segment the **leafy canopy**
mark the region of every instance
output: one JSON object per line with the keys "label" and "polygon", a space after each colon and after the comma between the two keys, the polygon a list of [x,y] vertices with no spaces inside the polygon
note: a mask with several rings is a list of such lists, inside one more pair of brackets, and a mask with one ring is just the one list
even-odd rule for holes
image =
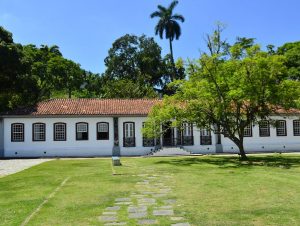
{"label": "leafy canopy", "polygon": [[162,123],[172,120],[174,126],[179,126],[185,121],[192,122],[200,128],[208,128],[217,133],[227,134],[229,138],[239,147],[241,155],[246,158],[243,145],[243,136],[244,128],[252,122],[256,122],[262,118],[267,118],[271,115],[276,113],[278,106],[287,109],[297,106],[297,101],[299,101],[300,91],[299,82],[294,81],[287,79],[286,57],[278,55],[272,55],[262,51],[258,45],[242,45],[239,41],[231,47],[225,59],[223,54],[202,54],[199,60],[190,63],[187,69],[189,80],[182,80],[171,84],[178,87],[176,94],[172,96],[166,96],[162,104],[153,108],[148,120],[149,128],[144,130],[146,135],[153,136],[160,131],[157,129],[152,130]]}

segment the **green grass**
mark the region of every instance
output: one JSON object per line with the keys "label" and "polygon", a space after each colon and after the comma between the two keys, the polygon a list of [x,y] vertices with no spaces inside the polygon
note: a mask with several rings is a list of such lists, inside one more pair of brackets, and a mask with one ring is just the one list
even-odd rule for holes
{"label": "green grass", "polygon": [[[112,175],[111,159],[53,160],[9,176],[0,178],[0,225],[20,225],[66,177],[70,177],[69,181],[56,194],[30,221],[28,225],[101,225],[97,218],[107,206],[113,205],[115,198],[128,196],[136,190],[134,186],[139,179],[136,175],[142,172],[150,172],[156,174],[173,174],[173,180],[169,182],[173,189],[172,196],[178,200],[174,211],[182,214],[192,225],[300,225],[300,155],[283,155],[250,156],[250,162],[239,162],[236,157],[230,156],[179,157],[175,158],[121,158],[123,166],[114,168],[116,175]],[[124,218],[126,213],[123,211],[120,217]],[[128,225],[135,225],[131,220]],[[167,226],[169,221],[163,221]]]}

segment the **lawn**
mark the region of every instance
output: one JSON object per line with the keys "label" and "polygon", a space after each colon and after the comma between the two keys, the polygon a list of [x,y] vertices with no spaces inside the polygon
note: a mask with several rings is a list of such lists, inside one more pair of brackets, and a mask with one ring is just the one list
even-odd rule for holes
{"label": "lawn", "polygon": [[[141,181],[141,174],[146,174],[160,176],[171,176],[162,178],[165,185],[172,188],[172,192],[168,194],[168,198],[176,199],[174,206],[175,215],[181,216],[192,225],[300,225],[300,155],[281,154],[251,156],[249,162],[239,162],[235,156],[212,156],[160,158],[122,158],[122,166],[112,168],[110,159],[97,159],[53,160],[9,176],[0,178],[0,225],[21,225],[28,216],[66,179],[67,181],[30,220],[28,225],[102,225],[98,218],[107,206],[113,206],[116,198],[127,197],[137,192],[136,184]],[[127,221],[127,225],[136,225],[136,219],[127,220],[127,211],[119,211],[119,219]],[[160,225],[170,225],[172,221],[167,217],[157,217]],[[157,205],[161,205],[160,200]]]}

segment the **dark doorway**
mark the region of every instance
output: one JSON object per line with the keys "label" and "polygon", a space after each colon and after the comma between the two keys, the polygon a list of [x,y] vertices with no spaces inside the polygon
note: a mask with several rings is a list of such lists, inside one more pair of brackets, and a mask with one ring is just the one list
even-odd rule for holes
{"label": "dark doorway", "polygon": [[163,146],[175,146],[174,131],[174,130],[171,126],[171,122],[166,122],[168,123],[164,123],[162,127],[163,131],[162,142],[163,140]]}

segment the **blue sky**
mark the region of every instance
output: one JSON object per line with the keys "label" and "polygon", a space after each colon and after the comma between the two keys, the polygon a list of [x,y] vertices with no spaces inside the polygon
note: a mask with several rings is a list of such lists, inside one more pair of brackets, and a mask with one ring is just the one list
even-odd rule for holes
{"label": "blue sky", "polygon": [[[26,44],[32,43],[36,45],[45,44],[51,45],[55,44],[59,46],[64,56],[81,64],[84,69],[97,73],[101,73],[105,71],[104,59],[114,40],[127,33],[138,35],[145,34],[149,36],[154,36],[154,27],[157,21],[148,17],[155,10],[158,4],[168,5],[171,1],[161,0],[0,0],[0,24],[13,33],[15,42]],[[174,56],[193,59],[199,57],[199,50],[205,50],[204,35],[212,31],[216,21],[220,21],[228,25],[223,35],[231,43],[237,36],[254,37],[263,47],[270,43],[279,46],[286,42],[300,41],[300,0],[294,0],[253,0],[249,1],[243,0],[181,0],[175,11],[184,15],[186,22],[182,24],[182,35],[179,41],[174,41]],[[155,39],[163,49],[163,55],[169,52],[167,40],[161,40],[156,36]]]}

